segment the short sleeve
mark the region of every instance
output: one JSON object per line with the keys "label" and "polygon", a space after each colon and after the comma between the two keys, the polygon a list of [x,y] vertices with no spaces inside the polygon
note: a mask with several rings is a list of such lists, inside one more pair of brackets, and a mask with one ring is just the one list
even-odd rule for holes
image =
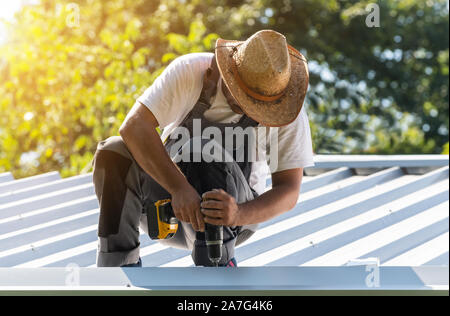
{"label": "short sleeve", "polygon": [[[272,149],[276,150],[277,146],[278,157],[275,156],[270,152],[269,156],[272,161],[269,164],[269,166],[271,173],[279,172],[284,170],[310,167],[314,166],[313,152],[311,134],[309,122],[305,107],[304,106],[295,121],[288,125],[274,129],[274,130],[270,132],[275,134],[270,136],[272,140],[268,149],[269,151]],[[278,140],[277,144],[272,144],[272,142]],[[274,162],[272,157],[276,160]]]}
{"label": "short sleeve", "polygon": [[162,129],[173,123],[180,122],[190,111],[199,97],[201,92],[203,79],[203,73],[210,63],[211,57],[209,54],[190,54],[179,57],[173,61],[144,93],[136,100],[148,108],[154,115]]}

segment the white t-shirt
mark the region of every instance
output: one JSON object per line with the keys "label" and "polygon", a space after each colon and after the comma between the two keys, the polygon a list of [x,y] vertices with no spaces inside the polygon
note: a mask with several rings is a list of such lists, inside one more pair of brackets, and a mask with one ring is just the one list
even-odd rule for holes
{"label": "white t-shirt", "polygon": [[[194,53],[182,56],[174,60],[144,93],[137,101],[148,107],[155,117],[163,130],[162,139],[166,139],[170,134],[181,122],[192,109],[200,97],[203,84],[203,75],[212,62],[213,53]],[[266,160],[255,161],[252,165],[252,170],[249,182],[250,186],[259,194],[265,191],[266,179],[269,171],[273,173],[290,169],[314,166],[311,136],[309,122],[304,106],[295,121],[283,127],[267,127],[267,153],[270,152],[270,136],[277,140],[278,154],[276,165],[270,163],[270,171]],[[232,111],[228,104],[220,86],[222,82],[220,79],[216,94],[211,103],[211,108],[204,113],[205,118],[213,122],[228,123],[237,123],[242,116]],[[267,159],[272,155],[266,154]]]}

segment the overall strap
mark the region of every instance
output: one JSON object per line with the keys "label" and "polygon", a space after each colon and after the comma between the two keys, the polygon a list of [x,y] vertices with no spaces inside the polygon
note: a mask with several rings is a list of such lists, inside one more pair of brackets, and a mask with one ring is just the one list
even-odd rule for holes
{"label": "overall strap", "polygon": [[[217,64],[216,55],[214,55],[211,62],[210,67],[206,71],[204,75],[202,91],[198,100],[190,114],[190,118],[202,118],[205,111],[211,107],[211,98],[216,95],[217,91],[218,81],[220,77],[220,73]],[[256,127],[259,123],[244,114],[238,123],[238,125],[244,128],[249,127]]]}
{"label": "overall strap", "polygon": [[244,129],[247,127],[257,127],[259,123],[254,120],[246,115],[245,113],[241,118],[237,124],[243,128]]}
{"label": "overall strap", "polygon": [[200,96],[196,103],[192,109],[186,117],[185,117],[180,125],[191,124],[187,122],[189,122],[193,119],[198,118],[203,118],[203,113],[211,107],[211,99],[215,94],[217,90],[217,85],[220,74],[217,64],[215,54],[211,62],[210,67],[206,71],[203,77],[203,84]]}

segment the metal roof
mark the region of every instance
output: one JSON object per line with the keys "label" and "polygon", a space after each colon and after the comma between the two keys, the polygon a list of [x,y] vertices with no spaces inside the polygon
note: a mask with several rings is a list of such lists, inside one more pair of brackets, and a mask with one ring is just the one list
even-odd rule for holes
{"label": "metal roof", "polygon": [[[251,266],[343,266],[353,259],[375,258],[383,266],[406,266],[449,265],[449,177],[448,156],[442,155],[420,156],[318,156],[314,157],[317,165],[306,170],[298,203],[294,209],[263,224],[252,238],[235,250],[239,267]],[[63,179],[57,172],[53,172],[15,181],[10,173],[0,174],[0,267],[65,267],[69,264],[76,264],[81,267],[95,267],[97,241],[98,205],[92,182],[92,173]],[[141,256],[145,267],[185,267],[193,265],[189,252],[166,247],[141,234]]]}
{"label": "metal roof", "polygon": [[0,268],[0,295],[153,295],[165,295],[176,296],[183,299],[187,296],[237,296],[310,295],[431,295],[448,296],[448,283],[449,278],[448,267],[424,266],[419,267],[361,266],[315,267],[241,267],[237,269],[196,268],[170,268],[148,267],[139,269],[131,268],[80,268],[72,266],[64,268]]}

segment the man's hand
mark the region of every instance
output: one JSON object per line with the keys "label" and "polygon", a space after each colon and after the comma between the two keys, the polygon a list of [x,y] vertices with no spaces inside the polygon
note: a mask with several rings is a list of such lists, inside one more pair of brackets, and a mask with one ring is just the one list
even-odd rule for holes
{"label": "man's hand", "polygon": [[199,195],[195,189],[188,183],[180,189],[174,192],[171,197],[172,199],[172,207],[174,211],[175,216],[180,220],[186,222],[190,222],[194,230],[203,232],[205,228],[203,216],[200,212],[200,205],[201,199]]}
{"label": "man's hand", "polygon": [[220,225],[232,227],[233,226],[238,226],[239,210],[239,206],[234,198],[222,189],[218,190],[214,189],[215,190],[204,193],[202,197],[204,200],[201,204],[201,212],[205,215],[204,222],[214,225]]}

